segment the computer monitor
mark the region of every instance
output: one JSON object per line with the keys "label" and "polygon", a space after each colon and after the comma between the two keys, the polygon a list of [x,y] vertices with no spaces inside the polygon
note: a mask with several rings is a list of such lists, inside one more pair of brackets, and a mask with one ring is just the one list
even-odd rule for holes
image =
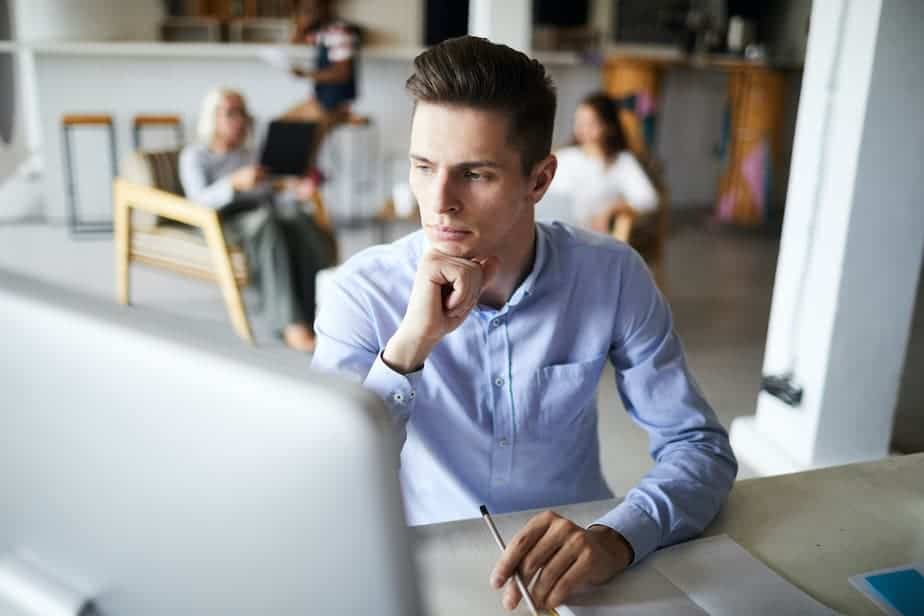
{"label": "computer monitor", "polygon": [[418,596],[397,478],[398,455],[382,403],[354,384],[309,372],[306,358],[280,360],[259,349],[246,349],[231,334],[223,338],[182,330],[180,321],[141,307],[123,308],[0,270],[0,613],[91,613],[112,616],[279,614],[367,614],[401,616],[419,613]]}

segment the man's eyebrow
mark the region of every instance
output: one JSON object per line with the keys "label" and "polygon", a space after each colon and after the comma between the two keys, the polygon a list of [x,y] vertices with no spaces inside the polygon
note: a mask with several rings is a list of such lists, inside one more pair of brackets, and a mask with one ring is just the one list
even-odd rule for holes
{"label": "man's eyebrow", "polygon": [[[502,165],[494,161],[490,160],[477,160],[473,161],[467,161],[456,164],[454,167],[467,169],[476,168],[498,168]],[[425,157],[411,153],[409,157],[415,161],[427,164],[433,164],[433,162]]]}

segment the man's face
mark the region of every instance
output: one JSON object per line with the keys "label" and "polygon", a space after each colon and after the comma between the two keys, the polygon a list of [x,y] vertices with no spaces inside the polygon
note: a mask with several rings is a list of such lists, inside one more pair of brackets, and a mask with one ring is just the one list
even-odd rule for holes
{"label": "man's face", "polygon": [[536,175],[523,176],[520,153],[508,141],[508,118],[504,113],[462,107],[419,102],[413,117],[410,152],[410,187],[420,207],[422,226],[432,246],[444,254],[467,258],[503,255],[516,242],[531,242],[535,203],[545,190],[535,191]]}

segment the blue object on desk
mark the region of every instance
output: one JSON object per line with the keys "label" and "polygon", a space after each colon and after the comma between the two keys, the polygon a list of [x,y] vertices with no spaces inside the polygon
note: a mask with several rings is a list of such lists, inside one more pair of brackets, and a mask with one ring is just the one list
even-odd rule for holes
{"label": "blue object on desk", "polygon": [[903,616],[924,616],[924,577],[917,569],[904,569],[891,572],[866,576],[866,580],[881,596],[888,603]]}

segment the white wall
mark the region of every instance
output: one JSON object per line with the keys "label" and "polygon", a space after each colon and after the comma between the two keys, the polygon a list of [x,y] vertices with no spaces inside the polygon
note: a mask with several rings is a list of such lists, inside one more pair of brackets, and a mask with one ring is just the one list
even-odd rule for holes
{"label": "white wall", "polygon": [[424,0],[342,0],[337,3],[337,12],[342,18],[367,28],[370,43],[393,45],[404,47],[416,47],[423,44]]}
{"label": "white wall", "polygon": [[48,40],[153,40],[158,38],[158,28],[160,20],[164,15],[163,3],[158,0],[14,0],[16,11],[16,27],[20,41]]}
{"label": "white wall", "polygon": [[717,199],[718,183],[722,166],[715,150],[720,140],[727,93],[727,76],[724,72],[679,68],[664,71],[660,101],[661,107],[658,113],[654,148],[657,158],[663,162],[665,180],[670,189],[672,209],[689,207],[713,207]]}
{"label": "white wall", "polygon": [[497,43],[503,44],[524,52],[529,53],[532,41],[532,0],[469,0],[469,19],[468,34],[488,38]]}

